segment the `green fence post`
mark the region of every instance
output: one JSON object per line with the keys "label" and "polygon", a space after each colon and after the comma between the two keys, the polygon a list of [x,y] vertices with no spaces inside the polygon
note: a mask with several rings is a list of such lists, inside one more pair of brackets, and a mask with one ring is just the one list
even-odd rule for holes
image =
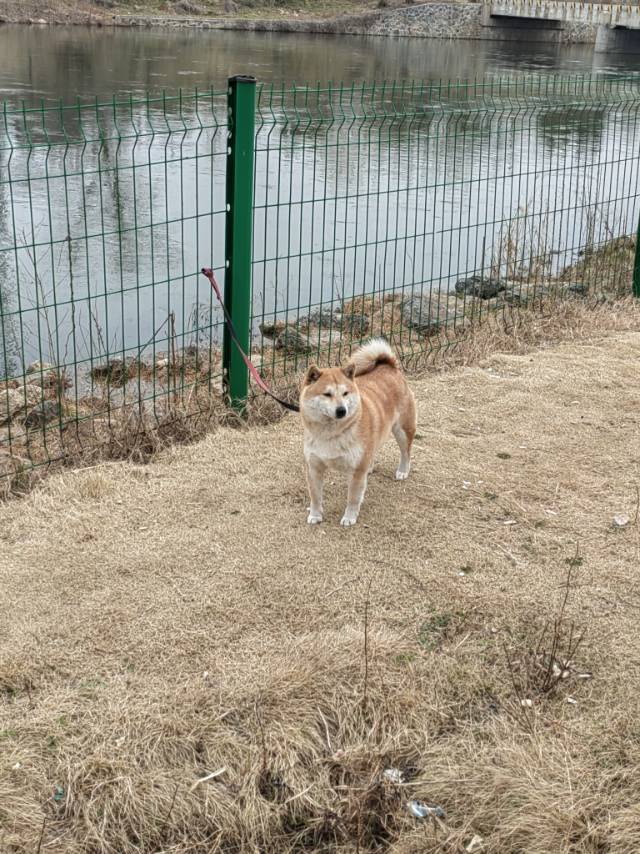
{"label": "green fence post", "polygon": [[639,219],[635,249],[633,279],[633,294],[635,297],[640,299],[640,217]]}
{"label": "green fence post", "polygon": [[[235,76],[228,80],[229,139],[226,177],[225,290],[225,301],[242,347],[247,353],[250,347],[252,290],[251,275],[253,215],[254,147],[256,86],[255,77]],[[230,404],[241,412],[246,404],[249,388],[247,368],[225,325],[223,340],[223,365],[226,389]]]}

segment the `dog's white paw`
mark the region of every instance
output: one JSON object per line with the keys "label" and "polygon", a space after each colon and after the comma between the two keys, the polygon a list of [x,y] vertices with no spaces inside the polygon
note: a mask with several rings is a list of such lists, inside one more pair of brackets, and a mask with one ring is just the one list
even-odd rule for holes
{"label": "dog's white paw", "polygon": [[399,469],[399,470],[396,471],[396,479],[399,480],[405,480],[407,479],[409,475],[409,471],[403,471]]}
{"label": "dog's white paw", "polygon": [[345,527],[349,527],[355,525],[357,521],[357,516],[352,515],[345,513],[340,522],[341,526]]}
{"label": "dog's white paw", "polygon": [[323,519],[322,514],[315,513],[309,512],[307,520],[307,524],[317,524],[322,523]]}

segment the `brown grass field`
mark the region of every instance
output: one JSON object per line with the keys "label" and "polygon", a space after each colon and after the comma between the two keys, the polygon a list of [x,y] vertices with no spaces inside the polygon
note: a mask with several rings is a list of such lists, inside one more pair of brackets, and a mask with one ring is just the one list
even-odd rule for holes
{"label": "brown grass field", "polygon": [[[496,340],[516,352],[501,354],[480,341],[455,366],[413,378],[420,420],[412,476],[405,484],[392,479],[397,449],[389,443],[372,478],[358,526],[339,528],[346,489],[341,481],[327,483],[327,523],[308,528],[300,430],[296,417],[249,429],[220,428],[196,444],[164,450],[147,466],[115,461],[54,473],[24,498],[0,505],[0,851],[68,854],[333,852],[337,854],[454,852],[624,854],[640,850],[640,642],[639,637],[640,487],[640,315],[629,305],[567,322],[560,333]],[[443,808],[444,818],[415,818],[407,806],[412,799]]]}

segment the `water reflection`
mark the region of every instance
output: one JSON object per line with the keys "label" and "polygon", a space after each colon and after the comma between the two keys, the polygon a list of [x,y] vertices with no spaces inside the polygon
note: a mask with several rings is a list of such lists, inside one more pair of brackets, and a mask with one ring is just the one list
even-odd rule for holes
{"label": "water reflection", "polygon": [[114,93],[166,88],[222,86],[230,73],[250,73],[262,80],[296,82],[409,79],[422,80],[471,79],[513,71],[621,73],[634,70],[634,57],[594,54],[591,46],[550,45],[537,43],[461,42],[397,38],[335,37],[301,34],[252,33],[224,31],[119,29],[74,27],[36,28],[4,26],[0,28],[0,96],[14,98],[40,96],[68,101],[77,95],[109,97]]}

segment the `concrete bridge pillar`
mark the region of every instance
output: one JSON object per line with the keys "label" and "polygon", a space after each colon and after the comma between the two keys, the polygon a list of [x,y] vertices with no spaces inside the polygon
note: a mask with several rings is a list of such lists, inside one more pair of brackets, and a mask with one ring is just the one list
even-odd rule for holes
{"label": "concrete bridge pillar", "polygon": [[599,25],[597,29],[595,47],[594,49],[596,53],[618,52],[621,53],[636,53],[640,54],[640,31],[620,28],[615,28],[608,25]]}

